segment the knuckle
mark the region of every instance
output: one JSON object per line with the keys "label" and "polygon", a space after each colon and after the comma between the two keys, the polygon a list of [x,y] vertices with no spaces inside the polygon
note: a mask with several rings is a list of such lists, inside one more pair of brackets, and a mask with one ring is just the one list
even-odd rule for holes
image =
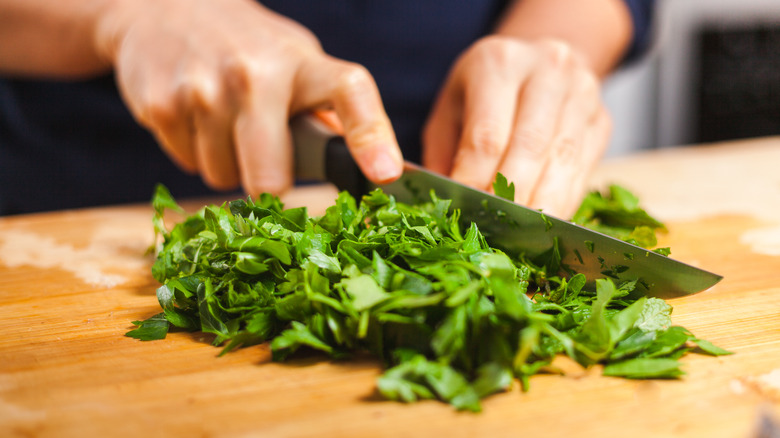
{"label": "knuckle", "polygon": [[258,81],[265,82],[273,78],[278,76],[280,68],[275,62],[263,62],[253,57],[245,57],[236,58],[236,60],[232,62],[236,65],[238,73],[243,77],[247,78],[250,82]]}
{"label": "knuckle", "polygon": [[261,77],[262,73],[256,73],[258,68],[253,66],[254,63],[245,58],[233,58],[225,62],[223,69],[224,80],[226,85],[231,91],[242,94],[250,91],[251,87],[252,77]]}
{"label": "knuckle", "polygon": [[264,89],[269,89],[275,83],[279,83],[290,76],[285,70],[284,66],[277,62],[263,62],[255,56],[236,56],[227,61],[225,61],[221,67],[223,78],[223,83],[226,89],[234,93],[238,96]]}
{"label": "knuckle", "polygon": [[468,137],[471,146],[479,155],[495,158],[502,156],[506,148],[506,141],[500,136],[495,122],[489,121],[485,121],[477,124],[472,128]]}
{"label": "knuckle", "polygon": [[575,61],[575,56],[572,47],[567,43],[563,41],[555,39],[546,39],[539,42],[542,53],[542,58],[550,65],[561,68],[572,65]]}
{"label": "knuckle", "polygon": [[502,53],[512,46],[512,39],[499,35],[491,35],[478,40],[473,47],[475,52]]}
{"label": "knuckle", "polygon": [[539,46],[547,53],[560,55],[565,55],[570,52],[570,45],[563,40],[554,38],[544,38],[539,41]]}
{"label": "knuckle", "polygon": [[375,87],[374,79],[366,68],[358,64],[347,63],[343,66],[337,76],[336,81],[335,92],[341,96],[345,97],[361,95],[372,92]]}
{"label": "knuckle", "polygon": [[499,47],[503,45],[509,38],[496,34],[491,34],[480,39],[474,43],[474,47],[480,49],[491,49],[495,47]]}
{"label": "knuckle", "polygon": [[553,150],[554,159],[564,163],[571,163],[576,162],[580,151],[579,143],[571,136],[564,136],[556,140]]}
{"label": "knuckle", "polygon": [[196,108],[200,110],[211,111],[218,107],[220,103],[221,89],[220,84],[213,77],[199,76],[190,80],[184,91],[187,96],[187,102],[189,102]]}
{"label": "knuckle", "polygon": [[[153,98],[157,101],[155,104],[161,110],[167,106],[172,109],[189,113],[193,111],[204,110],[208,111],[214,109],[219,103],[221,88],[216,75],[210,74],[204,71],[199,71],[195,70],[181,74],[173,80],[170,86],[171,93],[165,93],[157,95]],[[162,102],[162,100],[169,100],[167,104]]]}
{"label": "knuckle", "polygon": [[142,119],[154,127],[165,129],[169,127],[178,121],[181,115],[179,109],[176,99],[166,94],[156,93],[154,95],[148,96],[141,104]]}
{"label": "knuckle", "polygon": [[515,39],[499,35],[493,35],[482,38],[473,45],[466,58],[473,60],[476,64],[500,71],[503,68],[512,67],[527,54],[523,43]]}
{"label": "knuckle", "polygon": [[533,127],[523,127],[518,129],[517,129],[513,135],[513,144],[517,146],[524,155],[534,158],[540,158],[547,154],[548,150],[548,138],[540,129]]}

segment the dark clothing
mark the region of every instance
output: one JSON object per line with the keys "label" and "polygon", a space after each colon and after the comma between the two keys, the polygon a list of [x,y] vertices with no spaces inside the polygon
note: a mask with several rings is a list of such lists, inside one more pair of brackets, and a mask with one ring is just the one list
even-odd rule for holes
{"label": "dark clothing", "polygon": [[[165,183],[174,195],[182,198],[213,193],[195,176],[183,174],[165,155],[148,132],[136,124],[120,98],[112,75],[85,81],[65,82],[0,78],[0,215],[143,201],[148,200],[156,183]],[[433,100],[456,57],[478,38],[488,34],[508,0],[452,0],[445,2],[422,2],[415,0],[336,1],[316,2],[297,0],[263,0],[264,5],[296,20],[313,31],[328,54],[365,65],[374,77],[406,158],[417,162],[420,155],[420,132]],[[627,59],[639,54],[647,43],[653,2],[649,0],[625,0],[630,8],[635,27],[634,38]]]}

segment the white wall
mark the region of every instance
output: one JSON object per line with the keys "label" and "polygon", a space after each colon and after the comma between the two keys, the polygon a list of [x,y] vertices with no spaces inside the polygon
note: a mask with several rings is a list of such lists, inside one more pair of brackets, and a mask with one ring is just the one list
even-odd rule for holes
{"label": "white wall", "polygon": [[656,125],[657,119],[657,106],[655,88],[657,74],[656,57],[651,55],[634,64],[625,66],[611,75],[604,81],[602,96],[613,120],[613,134],[607,156],[616,156],[628,154],[638,150],[656,147],[657,141]]}
{"label": "white wall", "polygon": [[659,0],[657,7],[654,42],[651,51],[639,64],[626,67],[614,73],[604,84],[603,96],[606,104],[612,115],[615,127],[608,155],[614,156],[630,153],[640,149],[688,144],[693,140],[693,106],[687,92],[696,68],[690,61],[695,30],[703,24],[715,24],[725,27],[750,23],[780,23],[780,0]]}

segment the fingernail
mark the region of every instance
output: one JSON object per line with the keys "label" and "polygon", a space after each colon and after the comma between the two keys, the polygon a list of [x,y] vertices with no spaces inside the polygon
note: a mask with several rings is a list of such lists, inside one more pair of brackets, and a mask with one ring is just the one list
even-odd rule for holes
{"label": "fingernail", "polygon": [[399,161],[400,161],[383,149],[378,149],[373,155],[371,167],[373,175],[379,183],[388,182],[397,179],[401,174],[403,169]]}

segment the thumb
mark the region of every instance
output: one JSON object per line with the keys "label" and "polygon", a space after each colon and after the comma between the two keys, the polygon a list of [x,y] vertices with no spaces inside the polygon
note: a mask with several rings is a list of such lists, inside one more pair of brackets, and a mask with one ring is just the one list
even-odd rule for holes
{"label": "thumb", "polygon": [[296,94],[293,109],[302,108],[331,107],[337,117],[331,114],[325,116],[325,122],[343,135],[355,161],[367,178],[373,182],[381,184],[393,181],[401,175],[403,167],[403,158],[390,122],[382,104],[378,89],[371,75],[363,66],[327,57],[320,61],[310,63],[302,68],[296,79]]}

